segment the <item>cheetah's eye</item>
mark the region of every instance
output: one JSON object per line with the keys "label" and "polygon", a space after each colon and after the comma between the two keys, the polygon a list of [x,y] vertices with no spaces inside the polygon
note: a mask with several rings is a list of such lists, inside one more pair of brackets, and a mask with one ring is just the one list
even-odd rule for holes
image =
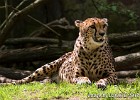
{"label": "cheetah's eye", "polygon": [[89,26],[93,29],[97,28],[93,25]]}
{"label": "cheetah's eye", "polygon": [[104,28],[108,25],[106,24],[104,24],[103,27]]}

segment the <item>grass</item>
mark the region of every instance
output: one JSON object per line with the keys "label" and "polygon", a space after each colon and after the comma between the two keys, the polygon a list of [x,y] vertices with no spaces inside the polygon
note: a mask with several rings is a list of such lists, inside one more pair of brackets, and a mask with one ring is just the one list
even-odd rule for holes
{"label": "grass", "polygon": [[33,83],[20,85],[16,85],[0,86],[0,100],[44,100],[57,99],[62,100],[66,99],[83,100],[87,99],[91,100],[99,98],[99,99],[106,100],[126,99],[129,100],[129,99],[140,100],[140,81],[138,80],[132,84],[121,84],[117,86],[111,85],[113,86],[108,86],[106,90],[97,89],[95,85],[94,84],[90,85],[82,84],[84,85],[77,85],[66,83],[62,82],[64,83],[57,84],[53,83],[52,84],[48,83],[42,84],[37,82]]}

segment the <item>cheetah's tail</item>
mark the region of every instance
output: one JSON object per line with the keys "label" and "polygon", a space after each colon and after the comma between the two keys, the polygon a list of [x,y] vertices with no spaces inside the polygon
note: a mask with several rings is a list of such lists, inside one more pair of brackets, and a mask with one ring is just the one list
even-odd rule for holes
{"label": "cheetah's tail", "polygon": [[28,83],[38,79],[46,76],[50,76],[54,73],[58,71],[59,68],[63,63],[71,54],[73,52],[68,52],[70,53],[67,53],[59,58],[59,59],[56,60],[47,64],[46,64],[39,68],[30,75],[20,80],[15,80],[7,78],[6,77],[0,78],[0,84],[19,84]]}

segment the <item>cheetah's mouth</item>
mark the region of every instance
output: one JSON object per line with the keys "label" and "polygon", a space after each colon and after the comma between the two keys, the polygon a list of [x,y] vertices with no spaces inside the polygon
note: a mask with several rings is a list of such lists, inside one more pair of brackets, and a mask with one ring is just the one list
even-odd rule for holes
{"label": "cheetah's mouth", "polygon": [[96,38],[98,37],[94,36],[93,36],[93,40],[96,42],[102,43],[105,39],[104,35],[103,37]]}

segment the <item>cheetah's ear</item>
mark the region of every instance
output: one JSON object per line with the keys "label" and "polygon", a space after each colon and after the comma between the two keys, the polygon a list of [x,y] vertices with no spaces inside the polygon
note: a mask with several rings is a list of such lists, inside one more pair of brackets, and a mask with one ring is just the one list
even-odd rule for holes
{"label": "cheetah's ear", "polygon": [[107,18],[103,18],[103,19],[107,24],[108,20]]}
{"label": "cheetah's ear", "polygon": [[80,20],[76,20],[75,23],[76,26],[79,27],[81,26],[79,25],[83,22]]}

